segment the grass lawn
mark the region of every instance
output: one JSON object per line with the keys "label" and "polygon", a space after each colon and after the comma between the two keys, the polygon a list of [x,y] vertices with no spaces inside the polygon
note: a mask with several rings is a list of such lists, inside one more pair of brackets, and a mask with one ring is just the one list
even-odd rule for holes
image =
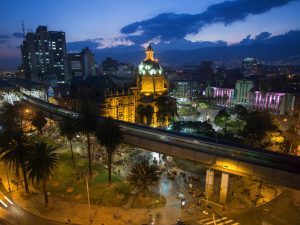
{"label": "grass lawn", "polygon": [[[58,170],[56,175],[49,181],[48,186],[48,191],[50,192],[50,196],[53,195],[61,197],[75,201],[80,201],[87,202],[86,182],[85,177],[85,173],[88,167],[88,163],[86,159],[82,158],[78,155],[75,155],[76,168],[82,176],[77,175],[74,171],[72,161],[70,154],[60,154],[60,160],[58,164]],[[112,176],[112,187],[108,187],[107,176],[107,169],[97,164],[93,164],[93,179],[89,180],[89,184],[90,198],[91,203],[104,205],[111,206],[121,206],[126,204],[130,191],[128,182],[119,176],[114,174]]]}

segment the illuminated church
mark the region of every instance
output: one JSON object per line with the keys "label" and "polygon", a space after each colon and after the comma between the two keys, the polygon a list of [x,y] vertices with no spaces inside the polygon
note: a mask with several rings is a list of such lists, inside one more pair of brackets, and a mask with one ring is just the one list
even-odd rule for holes
{"label": "illuminated church", "polygon": [[[105,116],[124,121],[133,122],[155,126],[159,126],[158,120],[156,114],[158,110],[158,107],[156,103],[156,99],[160,96],[168,94],[168,82],[163,74],[163,70],[159,63],[157,59],[154,58],[154,52],[150,45],[145,52],[146,56],[144,60],[139,64],[138,70],[136,74],[136,86],[130,88],[130,92],[125,94],[123,93],[107,95],[106,102],[105,112]],[[128,104],[129,101],[132,104]]]}
{"label": "illuminated church", "polygon": [[138,68],[138,75],[137,80],[138,94],[140,97],[145,96],[151,96],[155,97],[157,95],[162,95],[168,92],[168,83],[166,79],[164,78],[163,73],[162,67],[160,65],[157,59],[154,58],[154,54],[153,50],[149,44],[149,46],[146,51],[146,57],[140,64]]}
{"label": "illuminated church", "polygon": [[[132,83],[125,79],[122,80],[113,76],[101,76],[87,77],[84,81],[81,77],[79,81],[73,81],[76,90],[85,89],[91,89],[92,95],[96,95],[92,99],[97,99],[100,109],[101,116],[110,117],[114,119],[135,123],[139,123],[154,126],[164,126],[165,124],[158,121],[157,116],[158,108],[157,101],[160,96],[164,96],[168,94],[168,83],[163,74],[163,70],[157,59],[154,58],[154,52],[150,45],[146,50],[146,57],[140,64],[136,73],[136,79],[132,80]],[[79,90],[77,95],[82,96]],[[75,109],[80,110],[77,105]]]}

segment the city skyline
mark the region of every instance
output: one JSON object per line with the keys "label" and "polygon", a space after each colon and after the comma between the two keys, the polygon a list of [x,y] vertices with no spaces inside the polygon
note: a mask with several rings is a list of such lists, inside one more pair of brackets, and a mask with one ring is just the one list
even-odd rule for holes
{"label": "city skyline", "polygon": [[[93,1],[88,4],[77,1],[66,1],[62,3],[57,1],[46,1],[41,4],[36,4],[36,1],[25,2],[7,1],[2,3],[5,10],[1,15],[0,48],[0,56],[1,60],[20,58],[19,48],[22,38],[21,20],[25,25],[25,32],[33,30],[39,25],[47,25],[49,30],[61,30],[66,32],[66,39],[69,44],[80,44],[91,43],[95,45],[95,49],[100,49],[118,46],[146,46],[148,42],[166,44],[181,41],[186,41],[181,45],[188,45],[194,42],[205,41],[209,42],[224,41],[230,44],[238,43],[244,40],[260,38],[267,38],[285,33],[291,30],[297,30],[300,26],[300,16],[296,13],[300,6],[300,2],[296,0],[256,1],[241,0],[229,1],[200,1],[191,0],[187,3],[182,1],[154,1],[150,4],[147,2],[133,1],[129,3],[120,1],[105,3]],[[132,11],[135,13],[126,13]]]}

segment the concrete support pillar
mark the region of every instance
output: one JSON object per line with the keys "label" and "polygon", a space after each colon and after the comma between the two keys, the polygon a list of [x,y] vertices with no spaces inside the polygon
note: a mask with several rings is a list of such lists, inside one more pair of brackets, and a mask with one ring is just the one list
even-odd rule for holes
{"label": "concrete support pillar", "polygon": [[213,191],[214,177],[214,171],[210,169],[207,169],[206,174],[206,179],[205,192],[207,196],[204,196],[210,199],[212,195]]}
{"label": "concrete support pillar", "polygon": [[227,196],[228,192],[229,182],[229,174],[227,173],[222,172],[221,180],[220,191],[220,203],[226,203]]}

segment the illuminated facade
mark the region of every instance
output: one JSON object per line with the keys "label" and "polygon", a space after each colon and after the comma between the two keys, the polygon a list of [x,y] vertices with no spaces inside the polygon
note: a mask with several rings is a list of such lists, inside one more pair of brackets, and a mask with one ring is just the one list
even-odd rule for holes
{"label": "illuminated facade", "polygon": [[135,123],[135,96],[132,91],[128,91],[128,93],[123,92],[119,93],[120,92],[112,93],[112,92],[106,95],[105,100],[104,115],[102,116],[109,117],[119,120]]}
{"label": "illuminated facade", "polygon": [[156,101],[158,97],[168,94],[168,83],[167,79],[163,76],[163,70],[158,61],[158,60],[154,58],[154,52],[150,45],[149,45],[145,52],[146,56],[144,60],[140,64],[138,68],[137,81],[136,79],[137,84],[136,101],[136,121],[146,124],[147,111],[144,116],[146,117],[142,118],[139,112],[139,108],[145,108],[150,106],[153,112],[151,118],[151,124],[149,121],[148,125],[155,126],[160,126],[163,124],[160,124],[157,117],[158,107]]}
{"label": "illuminated facade", "polygon": [[149,46],[146,51],[146,57],[140,64],[138,70],[137,84],[138,90],[138,95],[143,96],[152,96],[161,95],[165,94],[168,90],[168,83],[162,73],[163,73],[162,67],[160,65],[157,59],[154,58],[154,53],[150,45]]}
{"label": "illuminated facade", "polygon": [[[95,76],[89,76],[85,78],[81,76],[74,76],[71,83],[71,91],[75,101],[75,109],[80,110],[83,94],[80,92],[88,92],[87,96],[88,100],[92,99],[98,103],[100,110],[100,115],[115,119],[134,123],[137,122],[154,126],[164,126],[168,123],[170,118],[168,117],[163,123],[158,121],[157,117],[158,107],[158,97],[168,95],[168,82],[163,75],[163,71],[157,59],[154,58],[152,48],[149,46],[146,51],[146,57],[140,64],[136,75],[136,79],[128,77],[123,77],[111,75]],[[174,99],[167,97],[166,100],[166,104],[167,104]],[[141,111],[145,114],[141,116]],[[148,115],[150,111],[151,116]]]}

